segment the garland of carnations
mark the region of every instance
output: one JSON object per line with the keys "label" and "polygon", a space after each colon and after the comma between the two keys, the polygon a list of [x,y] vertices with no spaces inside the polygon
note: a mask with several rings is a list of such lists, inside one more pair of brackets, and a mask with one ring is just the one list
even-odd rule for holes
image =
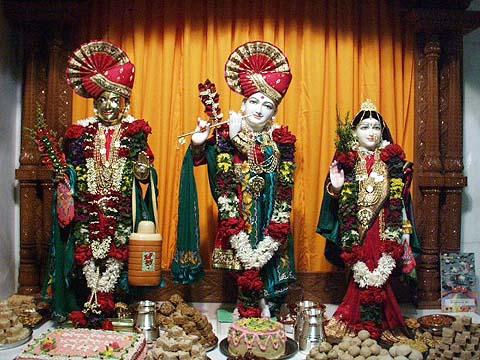
{"label": "garland of carnations", "polygon": [[[128,249],[126,244],[131,230],[131,192],[133,180],[133,162],[140,151],[147,151],[147,136],[152,130],[144,120],[135,120],[130,114],[121,121],[117,158],[121,166],[115,168],[112,178],[115,183],[111,188],[103,189],[97,185],[97,175],[95,167],[95,139],[99,130],[99,122],[94,116],[68,128],[65,137],[68,162],[73,165],[77,174],[78,200],[76,206],[75,222],[73,228],[73,235],[75,239],[75,261],[82,269],[86,279],[88,287],[91,291],[90,302],[85,303],[84,313],[88,317],[100,302],[100,311],[106,314],[112,310],[113,295],[122,271],[123,265],[128,260]],[[85,325],[80,315],[76,313],[74,322],[80,326],[99,326],[89,319]],[[106,270],[100,273],[102,263]]]}
{"label": "garland of carnations", "polygon": [[[252,194],[247,190],[247,186],[235,173],[235,167],[233,163],[234,146],[229,140],[228,127],[221,127],[217,132],[217,183],[219,216],[220,220],[217,232],[217,241],[228,242],[235,251],[236,256],[246,271],[240,274],[237,280],[240,292],[238,309],[241,317],[260,317],[261,311],[258,307],[258,302],[263,296],[263,285],[259,271],[275,254],[279,247],[287,241],[290,230],[290,216],[293,191],[293,178],[295,166],[294,157],[296,138],[289,132],[287,127],[282,127],[271,129],[269,134],[278,147],[280,158],[277,171],[278,177],[273,212],[269,223],[264,232],[262,239],[255,248],[251,247],[248,231],[254,225],[249,223],[250,215],[249,211],[242,211],[242,203],[246,205],[252,204]],[[240,167],[246,179],[250,178],[250,169],[246,159]],[[257,158],[262,159],[264,154],[256,148]]]}
{"label": "garland of carnations", "polygon": [[355,177],[355,165],[358,160],[358,153],[354,150],[344,153],[337,153],[336,159],[345,174],[345,182],[339,197],[339,218],[341,241],[343,251],[341,256],[345,263],[352,266],[353,278],[360,289],[360,313],[361,323],[357,324],[354,330],[358,331],[362,329],[368,330],[374,338],[381,336],[382,312],[383,303],[386,298],[384,287],[403,253],[402,236],[402,198],[404,187],[403,177],[404,153],[399,145],[387,143],[380,147],[380,159],[387,165],[389,176],[389,195],[386,202],[384,230],[381,234],[381,247],[378,251],[382,254],[375,269],[370,270],[364,261],[363,253],[356,215],[358,210],[357,202],[359,185]]}
{"label": "garland of carnations", "polygon": [[290,218],[294,169],[295,137],[289,132],[287,127],[281,127],[273,130],[270,135],[277,145],[280,153],[280,158],[278,170],[278,180],[272,217],[263,235],[263,239],[258,243],[255,249],[250,245],[248,234],[245,230],[248,225],[248,215],[245,220],[241,213],[243,194],[239,194],[241,186],[238,182],[233,163],[233,146],[228,140],[228,131],[220,131],[217,138],[217,179],[218,199],[220,222],[219,226],[220,236],[230,238],[230,244],[235,251],[238,258],[246,270],[253,269],[260,269],[270,260],[281,245],[286,242],[290,229]]}

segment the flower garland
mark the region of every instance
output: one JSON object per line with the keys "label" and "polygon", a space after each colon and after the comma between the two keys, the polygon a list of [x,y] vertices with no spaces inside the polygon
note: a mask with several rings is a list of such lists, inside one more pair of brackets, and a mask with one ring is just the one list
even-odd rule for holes
{"label": "flower garland", "polygon": [[[357,201],[358,197],[358,182],[355,178],[354,166],[358,158],[358,154],[355,150],[345,153],[340,153],[336,155],[336,160],[345,172],[345,182],[341,192],[339,202],[339,218],[342,248],[347,251],[354,246],[359,244],[360,240],[356,216],[358,209]],[[381,149],[380,158],[387,165],[390,179],[389,188],[388,209],[385,229],[382,235],[383,239],[401,242],[402,230],[402,194],[404,187],[403,177],[404,153],[400,146],[393,144],[388,144],[385,148]]]}
{"label": "flower garland", "polygon": [[[75,240],[75,262],[81,267],[91,294],[82,316],[77,312],[73,313],[74,323],[80,326],[100,327],[104,325],[104,316],[114,309],[114,293],[122,273],[123,266],[128,258],[127,240],[131,230],[131,192],[133,181],[133,164],[140,152],[147,152],[147,156],[153,160],[153,156],[149,150],[147,143],[147,136],[152,130],[144,120],[136,120],[128,114],[115,129],[110,144],[110,158],[106,158],[106,147],[105,143],[106,133],[110,129],[105,127],[94,117],[83,120],[67,129],[65,136],[65,150],[67,157],[67,162],[73,166],[77,175],[77,193],[75,217],[71,234]],[[106,179],[102,166],[111,171]]]}
{"label": "flower garland", "polygon": [[357,220],[358,205],[357,203],[359,187],[355,172],[355,166],[359,158],[358,152],[354,150],[336,153],[336,159],[345,174],[345,182],[339,197],[339,218],[341,241],[343,251],[341,256],[345,263],[352,266],[353,278],[360,291],[360,322],[354,326],[353,330],[358,331],[364,329],[368,330],[375,339],[381,335],[383,318],[383,304],[386,299],[384,287],[396,266],[396,262],[402,258],[404,248],[402,244],[402,210],[403,204],[402,199],[405,186],[403,179],[403,167],[405,163],[405,155],[400,146],[383,141],[377,151],[380,151],[380,160],[386,164],[389,176],[389,194],[384,207],[380,214],[380,229],[381,245],[379,251],[382,254],[376,267],[371,271],[366,264],[360,237]]}
{"label": "flower garland", "polygon": [[254,250],[251,245],[248,234],[241,230],[238,234],[234,235],[230,238],[231,247],[236,250],[236,255],[246,270],[255,269],[261,269],[273,256],[281,244],[266,234]]}
{"label": "flower garland", "polygon": [[114,258],[107,259],[105,264],[106,268],[102,275],[100,277],[100,269],[93,260],[90,260],[85,263],[83,267],[83,272],[88,286],[92,291],[97,292],[103,292],[108,293],[113,292],[116,284],[120,275],[123,263]]}
{"label": "flower garland", "polygon": [[394,260],[391,255],[383,253],[381,257],[378,262],[378,266],[372,271],[369,270],[366,264],[362,261],[357,261],[352,268],[353,272],[353,278],[360,288],[373,287],[382,287],[388,279],[396,265]]}
{"label": "flower garland", "polygon": [[[235,173],[235,166],[233,162],[233,148],[228,139],[228,132],[221,129],[217,134],[217,186],[219,194],[218,201],[220,222],[219,231],[225,228],[223,223],[235,219],[238,227],[228,234],[231,246],[236,252],[237,257],[245,269],[261,269],[273,256],[280,246],[285,242],[290,231],[290,218],[293,182],[293,176],[295,167],[294,158],[295,145],[296,138],[289,132],[287,127],[274,128],[269,135],[275,142],[280,152],[280,161],[278,167],[278,183],[272,217],[263,235],[263,239],[258,243],[255,249],[250,244],[248,232],[252,226],[249,221],[248,211],[241,211],[241,201],[246,209],[252,204],[251,198],[252,194],[247,190],[245,185],[239,184],[239,180]],[[245,173],[249,173],[250,169],[245,159],[242,165]],[[245,180],[249,180],[251,174],[247,174]],[[225,234],[219,233],[220,237],[225,237]],[[264,154],[258,154],[259,159]]]}
{"label": "flower garland", "polygon": [[[251,188],[252,181],[259,178],[247,159],[234,161],[235,148],[229,138],[228,127],[222,127],[217,130],[216,137],[216,146],[217,154],[216,158],[219,219],[216,243],[224,244],[235,250],[236,257],[246,271],[238,274],[237,283],[239,287],[239,303],[237,309],[241,317],[261,317],[259,301],[264,295],[263,281],[260,276],[260,270],[275,254],[282,245],[287,241],[290,230],[290,220],[291,204],[293,193],[293,177],[295,168],[294,155],[296,138],[289,132],[287,127],[272,127],[260,136],[267,136],[273,140],[280,153],[278,164],[275,170],[277,176],[274,202],[272,215],[263,233],[256,235],[263,237],[254,248],[251,244],[250,238],[255,226],[253,208],[255,204],[255,190]],[[265,158],[261,146],[255,146],[249,151],[254,152],[254,157],[261,160]]]}

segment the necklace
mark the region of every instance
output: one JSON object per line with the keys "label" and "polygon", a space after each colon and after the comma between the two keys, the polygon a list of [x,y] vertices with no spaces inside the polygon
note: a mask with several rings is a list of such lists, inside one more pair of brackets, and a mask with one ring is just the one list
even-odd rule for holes
{"label": "necklace", "polygon": [[[88,170],[87,174],[89,187],[89,192],[96,194],[105,194],[113,190],[117,191],[120,189],[123,170],[125,165],[126,159],[119,157],[119,151],[121,143],[120,139],[122,132],[121,123],[108,127],[100,123],[96,134],[94,138],[94,154],[93,158],[87,160],[87,166]],[[112,131],[109,153],[108,158],[106,143],[107,133]]]}
{"label": "necklace", "polygon": [[[271,138],[269,130],[265,130],[259,133],[248,131],[245,126],[244,134],[247,142],[247,161],[250,169],[253,174],[249,181],[249,185],[252,191],[252,194],[255,198],[259,196],[265,185],[265,181],[261,174],[267,174],[276,172],[278,168],[278,164],[280,156],[280,153],[276,144]],[[264,159],[259,159],[258,152],[263,154]],[[271,149],[271,154],[267,156],[267,149]]]}
{"label": "necklace", "polygon": [[376,150],[373,154],[374,158],[374,164],[370,173],[368,174],[366,162],[366,157],[369,155],[359,151],[359,159],[355,167],[356,180],[358,181],[358,199],[357,203],[359,207],[357,214],[357,218],[362,228],[368,227],[377,212],[378,207],[388,195],[388,170],[386,164],[380,160],[380,151]]}

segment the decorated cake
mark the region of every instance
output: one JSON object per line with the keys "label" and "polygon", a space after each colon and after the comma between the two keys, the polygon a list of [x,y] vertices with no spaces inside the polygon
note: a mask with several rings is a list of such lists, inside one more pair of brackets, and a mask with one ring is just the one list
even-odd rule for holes
{"label": "decorated cake", "polygon": [[230,354],[237,356],[243,355],[248,352],[256,356],[268,359],[277,359],[285,354],[286,335],[282,324],[269,319],[259,318],[246,318],[237,321],[229,329],[227,341]]}
{"label": "decorated cake", "polygon": [[17,360],[78,360],[111,359],[134,360],[141,360],[145,358],[146,352],[146,346],[145,339],[143,334],[126,333],[120,333],[111,331],[84,329],[57,329],[51,330],[30,342]]}

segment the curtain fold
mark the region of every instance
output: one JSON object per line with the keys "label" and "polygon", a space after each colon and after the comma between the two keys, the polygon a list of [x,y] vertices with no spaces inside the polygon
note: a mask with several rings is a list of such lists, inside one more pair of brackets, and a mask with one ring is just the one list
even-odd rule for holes
{"label": "curtain fold", "polygon": [[[413,159],[414,80],[413,31],[401,22],[400,2],[373,0],[360,1],[270,0],[210,0],[204,1],[100,0],[92,2],[90,15],[81,21],[81,35],[84,40],[103,39],[116,43],[126,51],[136,68],[131,110],[133,116],[147,120],[153,129],[150,141],[159,178],[159,228],[164,238],[162,260],[162,268],[168,269],[175,251],[180,168],[186,147],[176,151],[176,135],[195,129],[197,117],[203,116],[203,109],[198,97],[197,84],[208,78],[218,86],[221,108],[227,118],[229,110],[239,111],[241,97],[229,90],[223,78],[224,64],[231,51],[245,42],[256,40],[269,41],[283,50],[290,61],[293,80],[276,117],[278,123],[287,125],[297,137],[297,169],[292,215],[297,271],[329,271],[333,269],[323,256],[325,240],[315,233],[323,191],[323,183],[333,156],[337,108],[343,116],[348,112],[354,116],[365,97],[373,100],[387,122],[396,142],[404,148],[409,159]],[[207,264],[212,251],[216,224],[216,207],[210,195],[206,167],[195,169],[200,209],[202,255]],[[73,95],[73,121],[90,116],[93,112],[92,101]]]}

